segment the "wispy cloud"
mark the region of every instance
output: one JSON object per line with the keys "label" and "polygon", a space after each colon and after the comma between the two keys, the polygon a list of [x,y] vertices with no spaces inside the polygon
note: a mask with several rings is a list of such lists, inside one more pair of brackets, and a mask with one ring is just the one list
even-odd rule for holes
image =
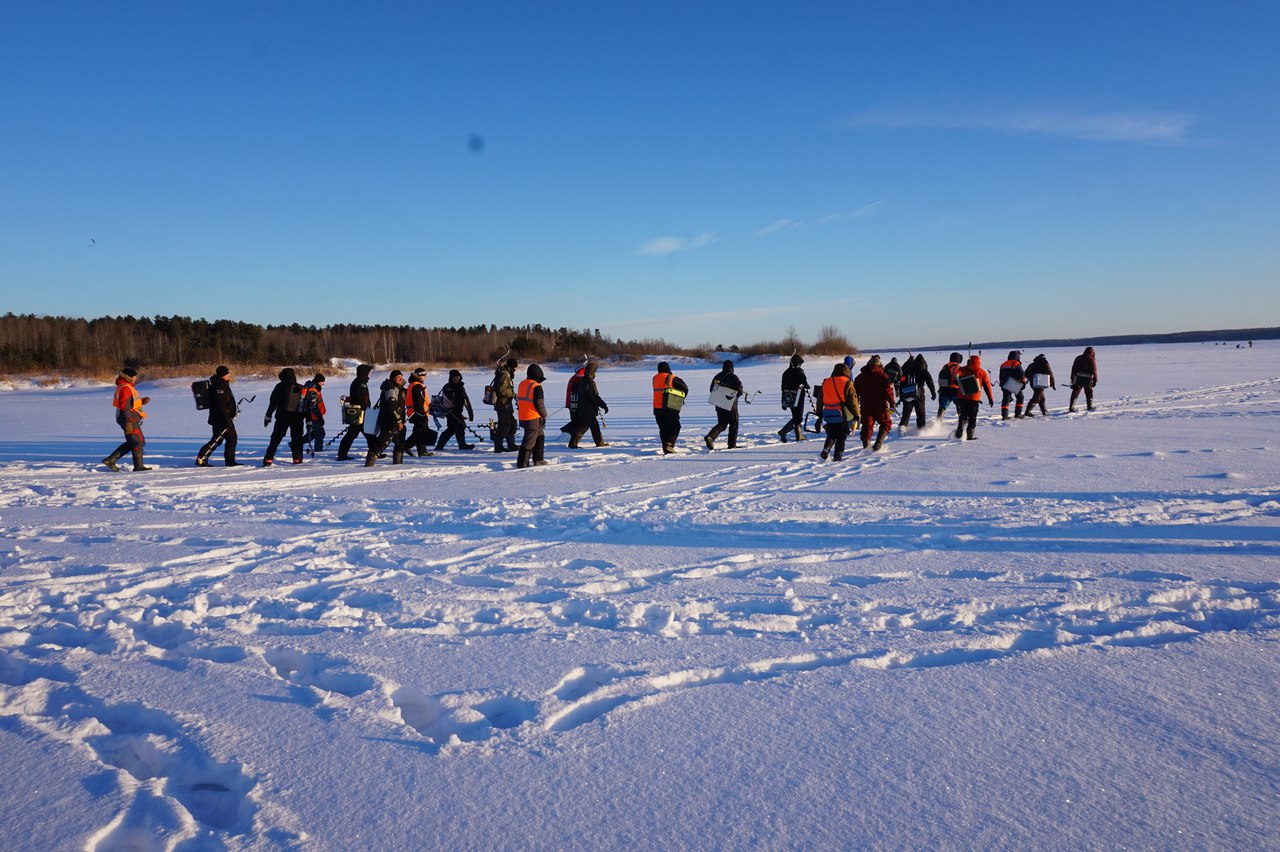
{"label": "wispy cloud", "polygon": [[985,131],[1023,135],[1041,135],[1098,141],[1161,145],[1181,145],[1190,143],[1189,133],[1199,119],[1187,113],[1146,111],[1078,111],[1035,108],[1018,109],[918,110],[871,109],[846,116],[845,123],[851,126],[880,127],[895,129],[952,129]]}
{"label": "wispy cloud", "polygon": [[789,231],[822,227],[868,217],[884,206],[884,202],[877,201],[852,210],[832,213],[813,220],[803,220],[779,219],[767,226],[756,231],[754,235],[758,237],[769,236]]}
{"label": "wispy cloud", "polygon": [[651,239],[640,247],[639,253],[646,255],[666,255],[693,250],[715,242],[715,235],[711,232],[704,232],[693,237],[679,237],[665,236]]}

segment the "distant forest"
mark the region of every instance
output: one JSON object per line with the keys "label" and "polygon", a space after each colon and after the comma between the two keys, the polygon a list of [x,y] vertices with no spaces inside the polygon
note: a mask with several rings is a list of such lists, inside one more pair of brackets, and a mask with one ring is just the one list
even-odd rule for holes
{"label": "distant forest", "polygon": [[266,326],[227,320],[208,320],[177,316],[78,318],[7,314],[0,318],[0,372],[25,372],[45,370],[104,373],[116,370],[127,361],[149,369],[207,365],[320,365],[332,357],[349,357],[382,364],[491,364],[508,353],[522,360],[576,361],[584,356],[633,360],[655,353],[704,357],[719,349],[751,355],[808,352],[833,355],[854,352],[852,344],[832,325],[822,329],[818,340],[806,347],[790,328],[782,340],[741,346],[719,342],[684,348],[659,339],[624,340],[605,338],[599,330],[552,329],[538,324],[519,327],[480,326],[451,328],[422,328],[378,325]]}

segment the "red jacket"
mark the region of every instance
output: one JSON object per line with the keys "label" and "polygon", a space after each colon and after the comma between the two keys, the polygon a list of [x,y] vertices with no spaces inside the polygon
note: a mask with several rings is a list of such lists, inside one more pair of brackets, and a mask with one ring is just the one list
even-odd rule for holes
{"label": "red jacket", "polygon": [[887,414],[892,410],[895,400],[892,383],[887,374],[879,364],[867,364],[861,370],[858,376],[853,382],[863,417],[873,419]]}
{"label": "red jacket", "polygon": [[957,371],[958,380],[962,379],[967,376],[976,376],[979,382],[979,391],[968,395],[961,390],[957,395],[958,399],[974,401],[980,401],[982,393],[986,394],[989,404],[993,404],[992,387],[988,374],[981,366],[980,356],[974,355],[969,358],[968,364]]}

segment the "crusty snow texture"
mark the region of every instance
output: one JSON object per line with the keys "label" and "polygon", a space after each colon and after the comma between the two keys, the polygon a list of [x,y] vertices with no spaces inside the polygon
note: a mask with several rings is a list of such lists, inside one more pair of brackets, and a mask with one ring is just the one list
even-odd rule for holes
{"label": "crusty snow texture", "polygon": [[[259,468],[268,382],[242,382],[241,469],[192,466],[207,429],[183,382],[146,383],[149,473],[109,473],[97,461],[118,443],[107,386],[21,387],[0,392],[8,426],[0,450],[0,838],[11,849],[698,848],[1276,848],[1280,798],[1280,342],[1246,347],[1206,344],[1100,348],[1096,411],[1066,415],[1066,389],[1049,392],[1051,417],[1004,422],[984,406],[975,441],[956,441],[953,418],[892,435],[880,453],[852,444],[842,463],[819,461],[819,441],[779,443],[782,358],[741,364],[748,391],[739,450],[707,452],[701,438],[715,420],[705,391],[719,364],[672,362],[691,388],[678,455],[662,457],[650,409],[650,365],[601,367],[609,448],[566,448],[563,409],[550,417],[547,467],[522,470],[487,445],[367,468],[325,452],[301,464]],[[547,397],[556,406],[572,367],[548,368]],[[465,373],[481,424],[492,412],[478,401],[487,375]],[[1075,351],[1047,351],[1063,384]],[[329,379],[331,412],[351,374]],[[805,364],[813,382],[830,374],[831,360]]]}

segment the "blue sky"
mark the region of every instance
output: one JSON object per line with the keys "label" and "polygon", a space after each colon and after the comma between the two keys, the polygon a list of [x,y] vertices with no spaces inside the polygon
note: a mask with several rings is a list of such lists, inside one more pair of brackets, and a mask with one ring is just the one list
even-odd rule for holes
{"label": "blue sky", "polygon": [[270,323],[522,324],[598,328],[607,336],[740,345],[834,325],[864,347],[1280,325],[1280,169],[1278,120],[1280,5],[1260,2],[1021,2],[665,3],[7,3],[0,12],[0,279],[4,311],[82,316],[179,314]]}

